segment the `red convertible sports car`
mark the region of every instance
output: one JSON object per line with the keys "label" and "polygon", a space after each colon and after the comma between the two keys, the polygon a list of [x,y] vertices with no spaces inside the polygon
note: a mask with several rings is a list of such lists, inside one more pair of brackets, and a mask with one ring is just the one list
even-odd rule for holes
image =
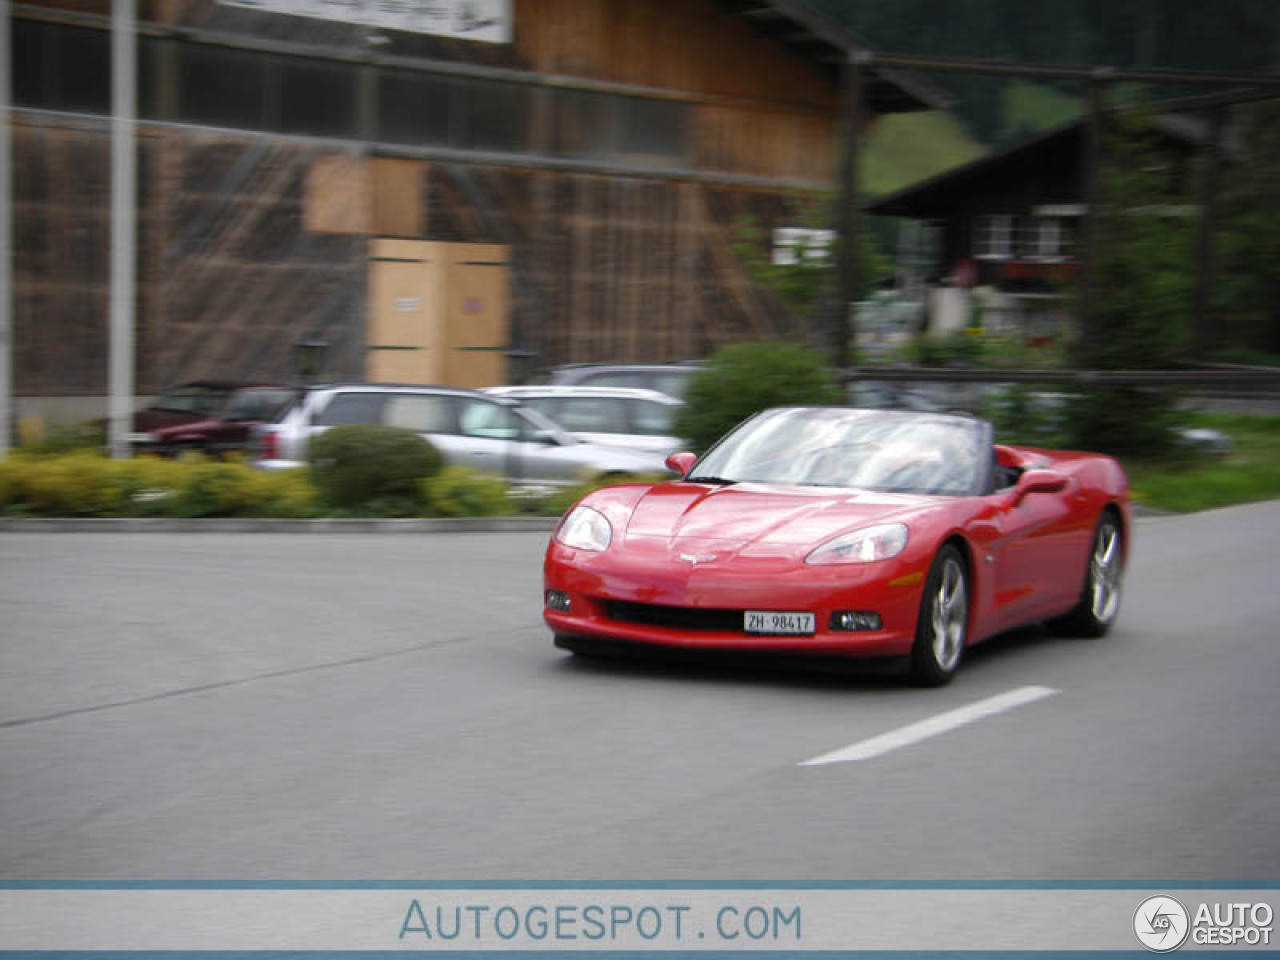
{"label": "red convertible sports car", "polygon": [[679,452],[667,461],[682,479],[651,485],[624,485],[595,490],[566,513],[552,536],[545,558],[544,617],[559,646],[584,655],[647,647],[853,657],[905,657],[914,680],[933,686],[951,680],[967,646],[1020,625],[1042,620],[1075,635],[1100,636],[1117,617],[1131,526],[1128,480],[1117,461],[1101,455],[996,445],[989,422],[959,416],[842,408],[777,408],[754,415],[701,457]]}

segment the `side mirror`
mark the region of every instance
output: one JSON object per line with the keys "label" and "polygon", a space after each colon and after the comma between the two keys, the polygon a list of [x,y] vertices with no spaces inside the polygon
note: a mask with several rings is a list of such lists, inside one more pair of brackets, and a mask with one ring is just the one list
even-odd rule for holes
{"label": "side mirror", "polygon": [[697,460],[697,455],[691,452],[677,452],[669,455],[665,461],[665,466],[672,471],[683,477],[687,475]]}
{"label": "side mirror", "polygon": [[1015,487],[1017,503],[1021,501],[1024,497],[1033,493],[1055,493],[1063,491],[1067,484],[1067,477],[1060,473],[1045,469],[1031,469],[1023,473],[1019,478]]}

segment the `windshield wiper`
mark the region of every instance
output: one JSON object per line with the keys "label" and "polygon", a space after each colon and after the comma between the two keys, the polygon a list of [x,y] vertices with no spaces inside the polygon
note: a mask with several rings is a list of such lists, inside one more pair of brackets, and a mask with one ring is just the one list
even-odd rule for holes
{"label": "windshield wiper", "polygon": [[691,482],[712,484],[725,485],[733,485],[740,481],[725,478],[710,476],[687,476],[683,479],[687,482]]}

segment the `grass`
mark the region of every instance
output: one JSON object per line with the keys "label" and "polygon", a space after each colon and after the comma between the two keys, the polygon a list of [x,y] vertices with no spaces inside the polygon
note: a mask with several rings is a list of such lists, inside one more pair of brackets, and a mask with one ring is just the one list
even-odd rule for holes
{"label": "grass", "polygon": [[[991,148],[974,139],[959,119],[948,112],[932,111],[917,113],[888,115],[878,119],[868,136],[862,157],[861,190],[871,196],[882,196],[971,161],[987,152]],[[1008,85],[1003,94],[1003,119],[1002,142],[1023,137],[1077,116],[1081,110],[1080,101],[1045,85],[1019,81]]]}
{"label": "grass", "polygon": [[1176,512],[1189,512],[1280,498],[1280,417],[1200,414],[1187,419],[1188,425],[1221,430],[1232,437],[1235,445],[1232,453],[1216,456],[1183,454],[1152,461],[1126,461],[1125,466],[1132,484],[1135,502],[1145,506]]}
{"label": "grass", "polygon": [[984,153],[988,149],[972,138],[959,120],[948,114],[936,112],[890,115],[878,119],[868,138],[862,158],[861,190],[878,197],[970,161]]}

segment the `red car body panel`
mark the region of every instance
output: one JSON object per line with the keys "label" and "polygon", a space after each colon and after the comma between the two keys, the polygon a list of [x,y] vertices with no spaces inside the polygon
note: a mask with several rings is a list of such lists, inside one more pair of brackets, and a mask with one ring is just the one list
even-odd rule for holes
{"label": "red car body panel", "polygon": [[[1030,492],[1018,485],[983,496],[904,495],[825,487],[799,487],[749,483],[726,486],[683,481],[605,488],[581,500],[606,516],[613,531],[609,548],[599,552],[570,548],[552,538],[545,555],[544,587],[569,594],[569,611],[544,608],[544,621],[556,635],[673,648],[752,650],[806,655],[903,656],[911,651],[929,568],[944,542],[959,543],[970,572],[969,645],[1019,625],[1063,615],[1080,601],[1094,532],[1105,509],[1118,512],[1128,544],[1132,513],[1127,480],[1118,462],[1101,455],[996,446],[996,459],[1001,467],[1053,472],[1062,489]],[[889,521],[905,523],[910,533],[906,548],[890,560],[813,567],[804,560],[817,547],[837,535]],[[739,618],[744,610],[814,612],[816,633],[799,636],[745,634]],[[881,629],[852,632],[829,629],[834,611],[872,611],[881,617]],[[708,611],[732,611],[692,627],[651,617],[654,605],[698,618]]]}

